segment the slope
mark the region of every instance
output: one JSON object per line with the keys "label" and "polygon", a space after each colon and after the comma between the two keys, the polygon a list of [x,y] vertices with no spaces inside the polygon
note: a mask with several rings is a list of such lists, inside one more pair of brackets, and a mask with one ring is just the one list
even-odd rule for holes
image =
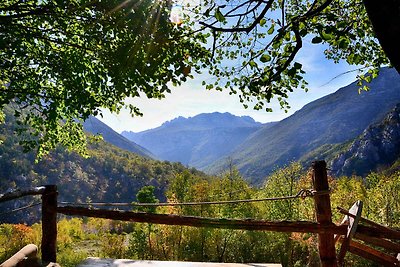
{"label": "slope", "polygon": [[[291,116],[273,125],[267,129],[263,128],[259,130],[233,151],[230,156],[234,164],[238,167],[242,174],[255,184],[260,183],[265,176],[271,172],[274,168],[282,166],[294,160],[298,160],[301,156],[325,144],[336,144],[345,142],[354,138],[361,134],[364,129],[372,123],[381,120],[387,112],[393,108],[400,100],[400,77],[394,69],[383,68],[378,77],[371,82],[369,91],[358,94],[358,86],[354,83],[340,89],[336,92],[308,104]],[[206,172],[216,173],[226,168],[225,163],[227,158],[222,158],[207,168]]]}
{"label": "slope", "polygon": [[[0,125],[0,138],[3,142],[0,146],[0,194],[16,189],[24,189],[47,184],[57,184],[59,193],[59,201],[84,202],[131,202],[135,200],[135,196],[139,189],[146,185],[153,185],[157,196],[161,201],[165,200],[164,191],[170,181],[179,173],[187,172],[197,176],[205,175],[193,169],[188,170],[182,164],[157,161],[116,147],[103,141],[91,144],[89,148],[89,158],[84,158],[74,153],[70,153],[60,147],[53,151],[42,160],[36,164],[34,152],[24,153],[22,148],[19,144],[19,137],[13,134],[17,126],[11,112],[6,112],[6,122]],[[39,206],[13,213],[7,213],[7,211],[35,203],[40,203],[40,197],[27,197],[13,201],[0,203],[0,224],[5,222],[16,223],[29,223],[38,222],[40,214]]]}
{"label": "slope", "polygon": [[111,128],[96,118],[94,117],[89,117],[83,124],[84,130],[95,135],[100,134],[107,143],[114,145],[120,148],[137,154],[143,156],[151,158],[156,158],[151,152],[129,140],[116,132]]}
{"label": "slope", "polygon": [[337,176],[342,175],[350,175],[354,174],[363,176],[372,171],[376,171],[380,168],[391,166],[396,160],[400,158],[400,103],[394,109],[389,112],[381,122],[371,125],[357,138],[342,150],[330,163],[331,172]]}
{"label": "slope", "polygon": [[228,113],[216,113],[202,114],[188,118],[180,117],[168,122],[157,128],[138,133],[127,132],[123,132],[122,135],[148,149],[161,159],[172,161],[177,161],[183,164],[195,167],[201,169],[213,162],[216,159],[227,155],[250,135],[261,128],[262,124],[254,121],[253,119],[247,116],[238,117]]}

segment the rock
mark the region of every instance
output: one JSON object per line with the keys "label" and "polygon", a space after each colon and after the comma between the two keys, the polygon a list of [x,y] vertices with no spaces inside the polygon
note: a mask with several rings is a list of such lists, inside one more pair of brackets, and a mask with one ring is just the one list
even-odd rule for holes
{"label": "rock", "polygon": [[355,140],[349,146],[348,150],[341,153],[334,158],[330,164],[331,171],[335,176],[346,175],[350,175],[354,174],[363,176],[383,165],[391,165],[394,161],[400,157],[400,103],[395,106],[395,108],[389,112],[381,122],[371,125]]}

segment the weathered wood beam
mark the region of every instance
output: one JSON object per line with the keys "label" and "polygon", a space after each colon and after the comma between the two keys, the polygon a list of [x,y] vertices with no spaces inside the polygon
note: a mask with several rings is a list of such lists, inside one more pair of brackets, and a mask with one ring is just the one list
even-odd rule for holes
{"label": "weathered wood beam", "polygon": [[46,264],[52,262],[56,262],[56,249],[57,247],[56,243],[57,237],[57,197],[58,193],[57,190],[57,186],[53,185],[46,185],[42,197],[42,242],[41,246],[42,256],[42,261]]}
{"label": "weathered wood beam", "polygon": [[346,216],[344,220],[345,222],[348,218],[349,223],[348,226],[348,231],[346,235],[342,240],[342,244],[337,258],[338,264],[339,266],[343,266],[345,256],[349,248],[350,244],[351,241],[356,232],[358,224],[360,220],[362,212],[363,202],[361,201],[357,201],[351,208],[348,213],[355,215],[354,217],[350,216]]}
{"label": "weathered wood beam", "polygon": [[157,214],[138,212],[92,209],[80,207],[67,207],[58,207],[57,212],[65,215],[93,217],[134,222],[173,225],[215,228],[264,231],[287,232],[316,233],[328,233],[345,234],[347,230],[347,225],[337,226],[333,224],[329,225],[322,225],[318,223],[305,221],[292,222],[288,221],[270,221],[246,219],[242,220],[236,219],[223,219],[207,218],[192,216],[183,216],[171,214]]}
{"label": "weathered wood beam", "polygon": [[358,225],[356,234],[363,234],[372,237],[379,238],[383,238],[395,240],[400,240],[400,236],[398,232],[386,231],[384,231],[381,229],[376,228],[368,226],[362,225]]}
{"label": "weathered wood beam", "polygon": [[[37,256],[38,247],[36,245],[32,244],[28,244],[10,258],[4,262],[0,265],[2,267],[8,267],[27,266],[39,266],[36,256]],[[21,262],[25,262],[29,262],[29,265],[25,264],[25,265]]]}
{"label": "weathered wood beam", "polygon": [[380,238],[371,237],[367,235],[361,234],[356,233],[354,237],[356,239],[362,240],[363,241],[369,244],[381,247],[389,251],[400,253],[400,244],[393,242],[390,241],[386,239]]}
{"label": "weathered wood beam", "polygon": [[396,258],[383,252],[376,250],[356,241],[352,240],[350,243],[349,252],[370,260],[380,264],[382,266],[396,266],[399,262]]}
{"label": "weathered wood beam", "polygon": [[[367,235],[371,237],[385,238],[390,239],[394,239],[399,240],[400,238],[400,231],[382,225],[365,218],[361,217],[360,222],[370,225],[372,227],[368,227],[363,225],[359,225],[357,231],[357,233],[361,233]],[[337,207],[338,211],[343,214],[354,218],[355,216],[348,211],[340,207]]]}
{"label": "weathered wood beam", "polygon": [[[330,198],[329,194],[323,194],[318,196],[318,192],[325,192],[329,191],[329,187],[326,168],[326,161],[316,161],[312,163],[313,174],[312,176],[314,189],[317,193],[314,197],[315,205],[316,216],[317,222],[321,225],[327,226],[334,225],[332,222],[332,214],[331,207]],[[318,246],[321,263],[321,267],[336,267],[337,265],[335,246],[334,235],[333,233],[318,233]]]}
{"label": "weathered wood beam", "polygon": [[30,195],[40,195],[44,193],[45,187],[43,186],[41,187],[37,187],[27,190],[22,191],[18,189],[4,194],[0,194],[0,202],[3,202],[19,198]]}

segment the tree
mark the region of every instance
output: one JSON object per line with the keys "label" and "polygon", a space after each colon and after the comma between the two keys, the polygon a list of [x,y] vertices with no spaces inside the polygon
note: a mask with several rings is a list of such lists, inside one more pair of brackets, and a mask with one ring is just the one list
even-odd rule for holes
{"label": "tree", "polygon": [[377,37],[383,49],[390,60],[391,64],[392,64],[400,74],[400,53],[398,53],[398,47],[400,32],[400,16],[399,12],[400,8],[400,3],[395,0],[387,0],[378,2],[369,0],[364,0],[364,4],[366,8],[369,18],[372,24]]}
{"label": "tree", "polygon": [[311,44],[322,44],[325,49],[325,57],[336,62],[344,60],[349,64],[358,66],[370,75],[359,75],[360,87],[363,82],[370,82],[378,73],[380,66],[390,64],[378,43],[364,7],[362,0],[319,1],[277,0],[260,1],[256,0],[238,1],[212,1],[206,1],[209,7],[203,13],[201,8],[197,11],[199,24],[211,32],[213,52],[214,57],[210,72],[218,77],[216,83],[208,86],[220,89],[228,87],[232,93],[239,93],[240,101],[247,106],[247,102],[254,102],[254,109],[272,110],[265,104],[270,102],[272,98],[277,98],[283,108],[288,108],[289,104],[286,100],[290,92],[299,87],[306,89],[307,84],[303,76],[305,72],[302,63],[296,57],[305,43],[311,40]]}
{"label": "tree", "polygon": [[[150,98],[163,98],[169,91],[168,82],[179,84],[185,81],[191,67],[197,71],[207,68],[217,81],[206,84],[206,88],[221,90],[226,87],[232,94],[238,94],[240,102],[247,108],[251,103],[254,109],[272,110],[267,103],[276,98],[284,109],[291,107],[287,101],[289,93],[298,88],[307,89],[307,83],[304,78],[305,68],[296,56],[306,42],[325,47],[325,57],[336,62],[343,60],[368,72],[368,76],[359,74],[360,86],[377,76],[380,66],[390,64],[378,42],[364,7],[365,2],[377,34],[393,64],[399,70],[396,58],[397,46],[387,45],[388,34],[382,30],[382,15],[370,0],[321,0],[249,0],[243,1],[221,0],[205,0],[198,4],[185,4],[183,23],[175,25],[169,21],[170,1],[139,1],[31,0],[27,1],[5,0],[0,3],[0,91],[0,106],[12,103],[21,125],[19,132],[27,135],[24,144],[27,149],[38,148],[39,156],[61,143],[69,148],[83,152],[86,138],[79,123],[92,115],[100,115],[102,107],[117,112],[122,108],[126,97],[139,97],[141,92]],[[393,9],[390,31],[399,29],[397,9]],[[393,0],[387,0],[380,7],[386,10],[399,5]],[[141,114],[137,107],[128,106],[132,114]]]}
{"label": "tree", "polygon": [[[153,186],[145,186],[140,189],[136,195],[136,198],[139,203],[158,203],[159,201],[156,197],[154,193],[155,187]],[[148,223],[147,226],[147,231],[148,249],[149,253],[148,254],[151,260],[153,257],[153,252],[151,236],[152,232],[152,224]],[[157,208],[156,206],[152,206],[148,207],[140,207],[137,209],[144,212],[155,213],[155,212]],[[141,232],[139,228],[139,233]]]}
{"label": "tree", "polygon": [[[158,203],[159,201],[156,197],[154,193],[155,187],[153,186],[144,186],[137,192],[136,197],[138,203]],[[146,212],[154,213],[156,210],[156,206],[151,206],[149,207],[139,207],[138,210]]]}
{"label": "tree", "polygon": [[[3,0],[0,4],[0,108],[11,103],[21,126],[18,132],[25,135],[24,147],[28,149],[38,148],[39,157],[60,143],[69,148],[83,152],[86,138],[83,133],[81,123],[91,115],[101,115],[101,108],[106,108],[113,112],[117,112],[123,107],[125,98],[138,96],[142,93],[150,98],[162,98],[169,90],[167,83],[179,84],[187,79],[186,65],[207,57],[207,51],[200,44],[206,40],[201,34],[192,34],[190,38],[183,38],[182,34],[187,31],[187,27],[175,27],[169,20],[168,3],[164,1],[124,1],[116,0],[104,1],[66,0]],[[136,107],[128,106],[132,114],[141,115]]]}

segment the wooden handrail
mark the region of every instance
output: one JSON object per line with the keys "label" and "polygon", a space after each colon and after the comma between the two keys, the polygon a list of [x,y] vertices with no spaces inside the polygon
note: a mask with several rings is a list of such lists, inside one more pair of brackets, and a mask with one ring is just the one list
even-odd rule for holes
{"label": "wooden handrail", "polygon": [[[400,231],[384,226],[365,218],[361,217],[359,222],[362,222],[371,226],[366,228],[370,228],[375,229],[369,233],[366,231],[361,232],[371,237],[383,237],[389,239],[395,239],[400,240]],[[343,214],[354,218],[356,216],[345,209],[340,207],[337,207],[338,211]],[[359,225],[358,227],[357,233],[360,232],[359,228],[364,228],[367,226]]]}
{"label": "wooden handrail", "polygon": [[4,194],[0,194],[0,203],[3,202],[19,198],[24,196],[33,195],[41,195],[44,193],[45,189],[44,185],[40,187],[36,187],[28,190],[20,191],[22,190],[15,190]]}
{"label": "wooden handrail", "polygon": [[29,261],[29,265],[22,265],[24,266],[28,266],[32,267],[36,266],[40,266],[36,258],[37,254],[38,248],[36,245],[32,244],[28,244],[20,250],[10,258],[0,265],[0,267],[12,267],[21,266],[20,263],[24,261]]}
{"label": "wooden handrail", "polygon": [[287,232],[318,233],[330,233],[345,234],[347,230],[347,225],[339,226],[332,224],[320,224],[315,222],[301,221],[296,222],[282,221],[270,221],[246,219],[242,220],[236,219],[220,219],[191,216],[183,216],[171,214],[156,214],[139,212],[121,211],[96,209],[92,209],[81,207],[58,207],[57,212],[65,215],[93,217],[134,222],[149,223],[171,225],[177,225],[199,227],[220,228],[227,229],[250,230],[266,231]]}
{"label": "wooden handrail", "polygon": [[[6,201],[28,195],[42,195],[42,225],[43,229],[42,242],[42,259],[44,263],[56,262],[57,213],[74,216],[83,216],[135,222],[200,227],[246,230],[283,232],[317,233],[319,242],[318,246],[322,267],[336,267],[337,265],[334,241],[334,234],[338,235],[346,235],[348,226],[346,225],[335,225],[332,221],[331,207],[329,193],[329,186],[326,171],[326,163],[323,161],[317,161],[313,163],[313,177],[315,208],[317,218],[317,222],[302,221],[271,221],[247,219],[226,219],[208,218],[192,216],[183,216],[171,214],[156,214],[139,212],[108,210],[94,209],[81,207],[57,206],[57,188],[54,184],[43,187],[39,187],[25,191],[17,191],[0,195],[0,202]],[[368,224],[368,226],[359,224],[355,233],[355,237],[373,243],[380,242],[375,238],[400,239],[400,232],[375,223],[361,217],[360,220]],[[349,251],[358,253],[360,249],[357,242],[350,241]],[[395,251],[399,248],[386,240],[383,246]],[[339,208],[340,212],[353,217],[354,215],[343,209]],[[368,254],[369,259],[376,259]],[[9,267],[2,264],[0,267]]]}

